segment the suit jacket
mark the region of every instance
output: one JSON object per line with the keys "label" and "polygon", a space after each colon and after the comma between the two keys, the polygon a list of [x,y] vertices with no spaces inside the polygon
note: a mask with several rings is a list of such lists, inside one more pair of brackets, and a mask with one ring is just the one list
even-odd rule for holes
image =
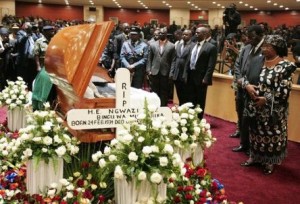
{"label": "suit jacket", "polygon": [[251,85],[252,84],[257,85],[257,84],[259,80],[259,75],[261,71],[264,61],[264,56],[262,55],[261,48],[258,48],[258,49],[255,53],[250,56],[250,52],[252,49],[252,45],[249,44],[242,49],[235,63],[235,76],[236,80],[243,79],[247,79]]}
{"label": "suit jacket", "polygon": [[179,43],[176,48],[176,53],[173,59],[173,60],[169,77],[170,76],[173,80],[184,80],[183,77],[184,70],[187,62],[189,60],[188,56],[189,57],[193,47],[194,47],[195,43],[191,41],[189,41],[184,48],[181,48],[185,45],[183,43]]}
{"label": "suit jacket", "polygon": [[168,41],[166,43],[162,52],[163,53],[160,53],[159,40],[150,44],[149,49],[147,67],[147,72],[151,72],[151,75],[156,75],[160,73],[161,75],[165,76],[169,76],[170,71],[173,58],[174,58],[175,52],[175,48],[174,44]]}
{"label": "suit jacket", "polygon": [[215,67],[217,59],[217,47],[208,42],[204,42],[198,54],[198,57],[195,66],[195,70],[191,70],[190,67],[191,51],[188,59],[189,59],[186,65],[184,76],[186,80],[188,78],[191,80],[197,85],[201,85],[203,80],[208,85],[212,85],[212,77]]}
{"label": "suit jacket", "polygon": [[208,42],[214,45],[214,46],[218,47],[217,41],[216,41],[212,38],[210,38]]}
{"label": "suit jacket", "polygon": [[114,38],[113,45],[114,43],[114,59],[118,60],[120,58],[120,54],[123,43],[129,38],[127,37],[126,37],[125,33],[123,33],[116,35]]}

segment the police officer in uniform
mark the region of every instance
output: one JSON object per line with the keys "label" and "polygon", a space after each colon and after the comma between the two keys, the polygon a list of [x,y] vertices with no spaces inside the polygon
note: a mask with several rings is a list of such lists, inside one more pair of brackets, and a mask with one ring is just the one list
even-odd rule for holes
{"label": "police officer in uniform", "polygon": [[131,72],[132,78],[132,82],[131,86],[137,88],[142,88],[145,74],[148,55],[148,44],[140,40],[141,34],[140,36],[141,29],[138,27],[134,26],[130,28],[130,39],[124,42],[122,47],[120,56],[121,62],[121,67],[127,68]]}

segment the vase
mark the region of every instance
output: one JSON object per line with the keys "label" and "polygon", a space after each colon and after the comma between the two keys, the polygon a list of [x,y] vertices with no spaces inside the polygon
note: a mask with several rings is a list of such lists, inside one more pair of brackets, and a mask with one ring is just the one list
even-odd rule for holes
{"label": "vase", "polygon": [[152,184],[148,181],[142,181],[138,185],[135,178],[130,181],[128,181],[125,179],[115,179],[114,181],[115,193],[115,198],[116,204],[133,204],[137,203],[142,204],[147,204],[149,200],[153,198],[157,201],[154,203],[164,203],[165,200],[166,202],[167,196],[167,184],[163,183],[159,184]]}
{"label": "vase", "polygon": [[8,109],[7,114],[7,125],[9,130],[13,132],[22,128],[26,127],[26,112],[24,108],[17,107],[11,110]]}
{"label": "vase", "polygon": [[27,192],[32,195],[35,194],[39,194],[45,192],[49,186],[53,183],[56,183],[58,186],[58,191],[59,189],[60,191],[61,187],[59,180],[63,178],[63,159],[58,157],[57,161],[57,165],[55,166],[54,167],[53,162],[51,159],[48,164],[43,161],[45,160],[42,160],[35,166],[34,162],[30,159],[27,163],[27,171],[26,182]]}
{"label": "vase", "polygon": [[174,148],[176,153],[178,153],[181,157],[183,162],[185,162],[187,158],[192,158],[194,166],[195,165],[199,165],[203,161],[204,153],[204,152],[201,146],[199,145],[197,145],[197,146],[194,150],[181,148]]}

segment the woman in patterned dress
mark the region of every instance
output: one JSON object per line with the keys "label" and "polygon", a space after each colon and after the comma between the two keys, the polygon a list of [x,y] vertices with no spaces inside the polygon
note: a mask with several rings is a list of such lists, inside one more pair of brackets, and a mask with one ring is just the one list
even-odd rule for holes
{"label": "woman in patterned dress", "polygon": [[292,63],[282,58],[287,55],[287,48],[286,43],[282,37],[278,35],[267,35],[262,46],[262,52],[265,57],[265,61],[261,71],[258,86],[251,85],[245,80],[244,85],[252,100],[246,105],[246,111],[252,116],[250,128],[250,158],[245,162],[240,165],[245,166],[250,166],[256,163],[263,164],[264,174],[270,174],[273,172],[275,164],[280,164],[286,156],[287,150],[287,127],[288,105],[288,100],[292,84],[291,74],[296,70],[296,66]]}

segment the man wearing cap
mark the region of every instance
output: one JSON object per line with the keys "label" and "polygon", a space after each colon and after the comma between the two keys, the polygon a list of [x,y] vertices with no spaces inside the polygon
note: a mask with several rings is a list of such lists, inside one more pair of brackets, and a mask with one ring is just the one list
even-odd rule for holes
{"label": "man wearing cap", "polygon": [[43,27],[43,36],[36,41],[34,45],[35,60],[37,65],[37,69],[39,72],[35,79],[32,94],[32,100],[33,110],[39,110],[43,109],[43,104],[48,101],[51,103],[51,102],[55,100],[55,89],[52,83],[48,74],[45,69],[44,65],[44,61],[47,48],[49,43],[51,39],[54,35],[55,34],[54,27],[48,25]]}
{"label": "man wearing cap", "polygon": [[114,39],[114,43],[113,41],[114,47],[114,54],[115,64],[115,68],[119,68],[121,66],[120,57],[121,48],[122,48],[124,42],[129,39],[129,35],[128,35],[130,31],[130,27],[128,23],[123,23],[121,27],[122,33],[115,36]]}
{"label": "man wearing cap", "polygon": [[125,68],[129,69],[132,75],[132,87],[138,88],[142,88],[143,85],[146,68],[146,64],[148,56],[148,45],[144,42],[140,40],[140,34],[141,30],[138,26],[134,26],[130,28],[130,39],[124,42],[122,47],[121,50],[120,56],[121,62],[121,67],[125,67]]}

